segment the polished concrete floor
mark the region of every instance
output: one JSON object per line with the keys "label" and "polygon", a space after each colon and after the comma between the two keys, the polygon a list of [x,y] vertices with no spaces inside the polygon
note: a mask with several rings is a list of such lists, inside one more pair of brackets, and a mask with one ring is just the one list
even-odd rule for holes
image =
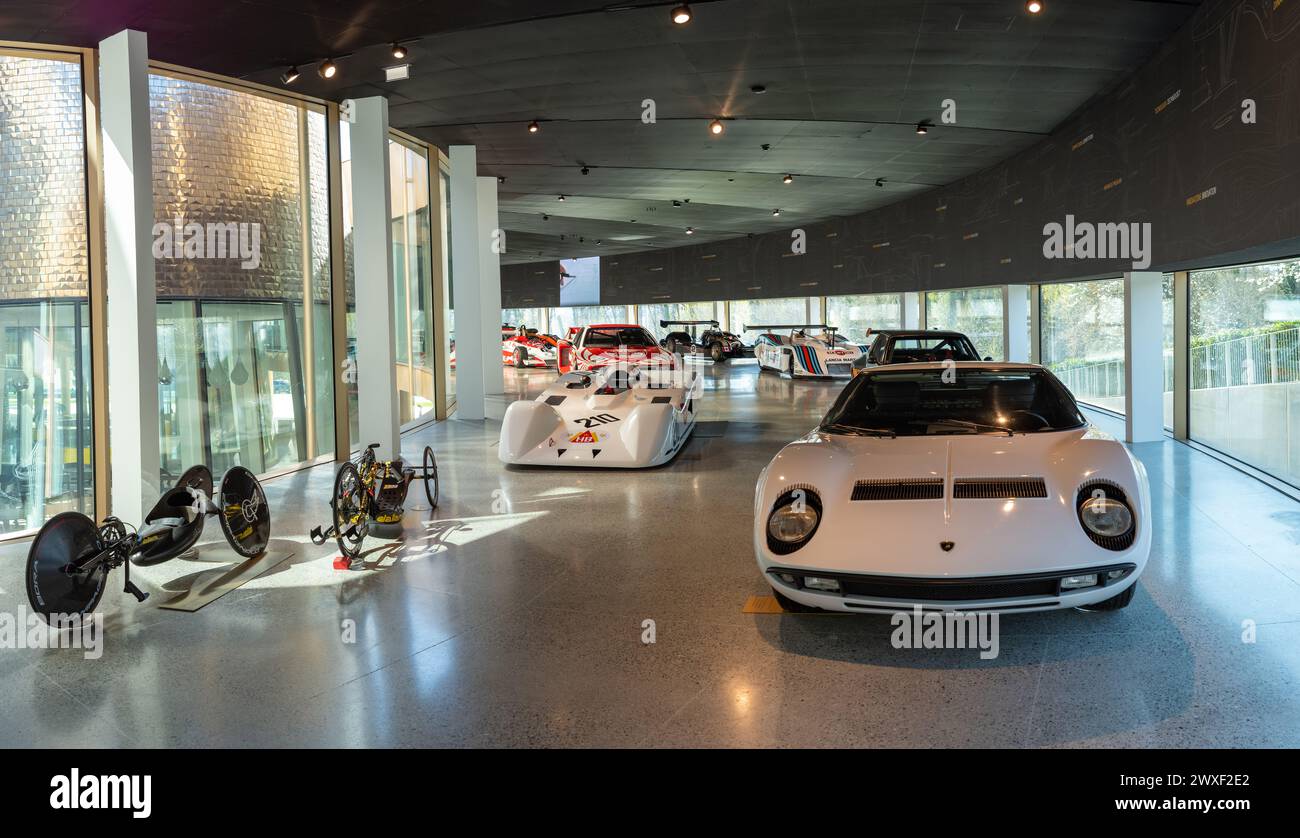
{"label": "polished concrete floor", "polygon": [[[443,502],[435,514],[409,509],[404,543],[372,542],[366,571],[334,571],[329,547],[313,547],[305,534],[324,519],[334,469],[323,466],[267,482],[278,545],[295,551],[293,559],[194,614],[161,610],[155,603],[228,568],[234,554],[218,549],[135,573],[155,595],[142,606],[122,594],[117,574],[104,601],[107,637],[103,658],[89,662],[76,650],[0,650],[0,746],[1298,746],[1300,735],[1300,505],[1208,456],[1171,442],[1136,446],[1151,475],[1156,527],[1153,556],[1132,606],[1114,614],[1060,612],[1003,616],[1000,657],[984,662],[975,651],[910,651],[891,648],[889,618],[860,615],[754,615],[741,613],[747,596],[767,593],[748,546],[755,475],[780,446],[812,426],[838,388],[759,375],[751,363],[704,369],[709,390],[695,438],[672,464],[647,472],[506,470],[496,460],[497,423],[444,422],[405,439],[408,457],[432,443],[441,463]],[[24,608],[21,580],[26,544],[0,547],[0,612]],[[506,370],[509,387],[535,393],[551,374]],[[642,644],[645,620],[654,620],[656,643]],[[204,541],[221,539],[214,525]]]}

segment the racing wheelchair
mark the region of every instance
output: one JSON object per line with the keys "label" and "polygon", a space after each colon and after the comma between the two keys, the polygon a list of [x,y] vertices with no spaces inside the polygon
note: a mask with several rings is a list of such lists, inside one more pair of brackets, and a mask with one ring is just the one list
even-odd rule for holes
{"label": "racing wheelchair", "polygon": [[336,477],[331,502],[331,522],[328,528],[316,527],[309,533],[313,544],[322,545],[332,538],[336,539],[342,556],[350,562],[360,557],[364,540],[373,525],[400,524],[404,511],[403,507],[410,484],[417,476],[423,480],[426,497],[432,510],[438,507],[439,485],[437,462],[431,447],[425,446],[420,469],[410,466],[399,456],[393,460],[379,461],[374,454],[380,443],[371,443],[358,457],[343,464]]}
{"label": "racing wheelchair", "polygon": [[154,565],[181,555],[199,541],[207,515],[216,515],[228,543],[239,555],[250,559],[263,553],[270,538],[271,521],[269,509],[260,483],[248,469],[236,465],[226,472],[216,495],[211,470],[198,464],[181,475],[175,487],[164,493],[137,529],[112,516],[97,524],[87,515],[71,511],[57,514],[42,526],[32,543],[27,560],[25,583],[30,607],[49,621],[51,617],[83,617],[94,610],[103,595],[109,571],[122,566],[124,573],[124,590],[142,603],[150,596],[130,581],[130,565]]}

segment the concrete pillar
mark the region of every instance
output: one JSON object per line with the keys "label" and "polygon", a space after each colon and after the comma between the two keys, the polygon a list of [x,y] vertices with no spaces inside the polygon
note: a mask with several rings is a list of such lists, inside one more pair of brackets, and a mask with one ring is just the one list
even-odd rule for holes
{"label": "concrete pillar", "polygon": [[1029,303],[1029,288],[1025,285],[1006,285],[1001,287],[1003,319],[1003,359],[1012,362],[1029,362],[1031,357],[1030,346],[1030,331],[1028,327],[1030,318]]}
{"label": "concrete pillar", "polygon": [[1041,285],[1034,284],[1029,286],[1030,295],[1029,308],[1030,332],[1029,330],[1030,350],[1029,359],[1031,363],[1042,364],[1041,300]]}
{"label": "concrete pillar", "polygon": [[154,216],[152,180],[147,38],[143,32],[123,30],[100,43],[100,113],[103,143],[108,341],[108,396],[110,423],[110,452],[96,452],[96,456],[110,455],[110,513],[137,526],[160,495],[160,450],[155,266],[152,251]]}
{"label": "concrete pillar", "polygon": [[924,292],[903,292],[902,297],[902,329],[925,329]]}
{"label": "concrete pillar", "polygon": [[1173,385],[1173,434],[1175,439],[1185,440],[1189,439],[1189,421],[1188,402],[1190,390],[1190,335],[1189,274],[1185,270],[1174,273],[1173,314],[1174,335],[1173,350],[1174,380]]}
{"label": "concrete pillar", "polygon": [[[477,207],[477,244],[480,250],[478,290],[482,330],[483,378],[483,393],[488,402],[502,403],[504,385],[500,330],[502,323],[502,303],[500,269],[500,243],[503,239],[498,218],[497,177],[477,177],[478,202]],[[485,415],[491,418],[504,418],[504,403],[497,407],[492,404],[485,404]]]}
{"label": "concrete pillar", "polygon": [[1163,439],[1163,380],[1162,273],[1153,271],[1124,273],[1125,425],[1126,442],[1149,442]]}
{"label": "concrete pillar", "polygon": [[388,102],[382,96],[354,100],[354,120],[350,128],[356,313],[356,344],[359,426],[359,445],[380,444],[377,454],[382,460],[400,453],[400,430],[394,337],[396,328],[393,295],[393,260],[388,135]]}
{"label": "concrete pillar", "polygon": [[[453,295],[455,299],[457,419],[477,421],[485,419],[484,344],[483,330],[484,316],[479,291],[483,245],[479,238],[479,191],[477,183],[476,148],[471,145],[452,145],[450,149],[452,268]],[[494,356],[500,364],[500,350],[498,346]]]}

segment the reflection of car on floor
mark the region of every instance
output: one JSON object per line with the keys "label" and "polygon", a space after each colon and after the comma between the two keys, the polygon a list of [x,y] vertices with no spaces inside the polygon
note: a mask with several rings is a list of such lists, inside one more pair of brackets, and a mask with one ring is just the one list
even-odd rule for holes
{"label": "reflection of car on floor", "polygon": [[506,464],[624,468],[655,466],[671,460],[687,441],[694,427],[702,384],[697,372],[656,368],[627,369],[613,364],[590,370],[565,373],[533,401],[515,401],[506,410],[499,443],[499,459]]}
{"label": "reflection of car on floor", "polygon": [[636,324],[599,324],[569,329],[569,339],[560,342],[558,368],[561,373],[590,370],[613,364],[628,368],[632,367],[672,369],[675,364],[673,355],[660,347],[648,331]]}
{"label": "reflection of car on floor", "polygon": [[[851,364],[862,354],[863,348],[838,335],[837,328],[821,324],[795,324],[791,325],[746,325],[744,330],[762,332],[754,346],[754,353],[761,370],[771,370],[793,377],[846,378],[851,376]],[[820,330],[812,334],[807,330]]]}
{"label": "reflection of car on floor", "polygon": [[[676,329],[667,333],[660,343],[669,353],[710,357],[715,363],[731,358],[745,357],[747,350],[738,336],[720,329],[719,320],[697,320],[693,321],[671,320],[659,320],[661,328],[668,328],[674,326],[684,326],[686,329]],[[699,331],[698,326],[710,327]]]}
{"label": "reflection of car on floor", "polygon": [[543,368],[557,365],[559,340],[553,336],[540,333],[537,329],[529,329],[522,325],[517,328],[502,325],[502,364],[519,368],[527,367]]}
{"label": "reflection of car on floor", "polygon": [[756,496],[754,546],[760,568],[787,610],[824,609],[853,612],[891,612],[916,606],[956,610],[1030,611],[1077,607],[1111,611],[1128,605],[1152,544],[1149,491],[1145,468],[1116,440],[1088,426],[1067,389],[1047,370],[1036,365],[962,362],[954,368],[938,363],[870,368],[847,385],[816,430],[783,448],[760,475]]}
{"label": "reflection of car on floor", "polygon": [[993,360],[989,358],[981,359],[976,348],[967,336],[961,332],[932,330],[882,330],[870,333],[875,336],[867,352],[853,362],[853,372],[855,376],[865,369],[872,366],[903,363],[953,362]]}

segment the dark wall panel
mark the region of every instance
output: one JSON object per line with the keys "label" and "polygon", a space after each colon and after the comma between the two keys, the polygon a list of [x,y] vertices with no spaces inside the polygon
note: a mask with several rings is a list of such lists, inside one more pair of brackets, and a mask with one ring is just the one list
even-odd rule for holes
{"label": "dark wall panel", "polygon": [[[1073,215],[1078,222],[1151,223],[1151,269],[1166,270],[1290,256],[1300,252],[1300,1],[1275,5],[1271,0],[1209,0],[1143,69],[1075,115],[1036,146],[984,172],[872,212],[805,226],[807,252],[794,256],[789,231],[603,259],[602,300],[608,303],[639,303],[938,289],[1012,282],[1050,281],[1118,273],[1133,268],[1131,259],[1048,259],[1043,257],[1043,225]],[[1257,123],[1242,123],[1242,99],[1256,100]]]}
{"label": "dark wall panel", "polygon": [[560,267],[557,261],[525,263],[501,266],[502,308],[514,308],[553,307],[559,305],[559,285]]}

